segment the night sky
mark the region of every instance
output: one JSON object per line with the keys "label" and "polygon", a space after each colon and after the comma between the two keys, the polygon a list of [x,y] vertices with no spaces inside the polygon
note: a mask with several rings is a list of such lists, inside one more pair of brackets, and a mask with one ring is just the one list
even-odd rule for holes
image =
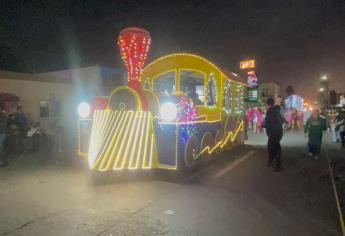
{"label": "night sky", "polygon": [[42,72],[98,64],[108,66],[123,66],[115,42],[120,29],[129,26],[142,27],[150,31],[152,40],[148,61],[163,55],[174,52],[192,52],[207,58],[229,71],[238,71],[239,60],[249,58],[257,58],[259,79],[263,81],[277,81],[285,91],[286,86],[291,84],[299,94],[312,98],[316,95],[319,77],[324,73],[330,77],[333,87],[345,92],[345,1],[317,0],[306,1],[302,0],[236,1],[194,1],[190,0],[180,1],[153,0],[91,1],[24,1],[4,1],[0,2],[0,69],[27,72]]}

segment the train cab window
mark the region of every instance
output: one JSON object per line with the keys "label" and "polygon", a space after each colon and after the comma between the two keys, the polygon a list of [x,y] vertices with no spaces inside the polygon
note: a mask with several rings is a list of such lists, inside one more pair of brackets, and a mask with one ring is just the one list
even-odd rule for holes
{"label": "train cab window", "polygon": [[236,89],[237,96],[236,105],[235,113],[238,115],[239,115],[243,114],[244,106],[244,92],[245,94],[244,86],[239,84],[237,84]]}
{"label": "train cab window", "polygon": [[144,84],[144,88],[147,90],[150,90],[151,88],[149,80],[147,79]]}
{"label": "train cab window", "polygon": [[217,97],[216,82],[214,78],[214,74],[212,72],[209,77],[207,89],[207,106],[216,106],[217,102]]}
{"label": "train cab window", "polygon": [[202,73],[196,71],[188,70],[181,70],[180,73],[180,91],[184,93],[190,97],[195,105],[204,105],[205,99],[204,91],[205,81],[205,75]]}
{"label": "train cab window", "polygon": [[175,90],[175,72],[173,71],[171,71],[158,76],[159,77],[154,78],[153,83],[153,88],[154,92],[158,93],[164,95],[162,94],[168,95],[172,94]]}
{"label": "train cab window", "polygon": [[244,90],[243,86],[237,83],[232,82],[231,85],[231,100],[232,106],[231,111],[232,109],[232,114],[236,115],[240,115],[243,113],[244,105],[244,100],[243,102],[244,96]]}

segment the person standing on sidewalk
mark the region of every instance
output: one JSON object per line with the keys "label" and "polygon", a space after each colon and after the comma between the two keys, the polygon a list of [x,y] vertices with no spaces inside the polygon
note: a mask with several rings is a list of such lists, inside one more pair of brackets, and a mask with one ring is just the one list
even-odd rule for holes
{"label": "person standing on sidewalk", "polygon": [[14,114],[16,125],[18,128],[18,133],[19,147],[17,147],[21,149],[22,152],[24,146],[25,138],[26,140],[27,132],[29,127],[28,120],[24,112],[24,110],[23,106],[18,106],[17,108],[17,112]]}
{"label": "person standing on sidewalk", "polygon": [[314,157],[314,159],[318,159],[320,154],[321,147],[322,141],[323,131],[327,130],[327,124],[326,119],[321,116],[320,115],[318,110],[314,109],[311,115],[308,119],[305,126],[305,131],[304,129],[305,134],[308,134],[308,143],[309,155]]}
{"label": "person standing on sidewalk", "polygon": [[6,134],[7,124],[7,116],[6,111],[5,109],[1,109],[0,118],[0,167],[5,166],[8,164],[5,151],[4,148],[4,143]]}
{"label": "person standing on sidewalk", "polygon": [[283,124],[286,122],[284,117],[281,114],[281,109],[279,105],[274,105],[274,98],[268,98],[266,103],[268,107],[265,119],[263,123],[263,127],[266,128],[266,132],[268,137],[267,150],[268,148],[268,166],[274,166],[274,171],[282,171],[281,156],[281,147],[280,142],[283,136]]}
{"label": "person standing on sidewalk", "polygon": [[54,123],[54,134],[53,139],[54,141],[53,152],[62,152],[62,148],[63,148],[62,144],[63,138],[63,127],[60,120],[56,119]]}
{"label": "person standing on sidewalk", "polygon": [[341,142],[343,148],[345,148],[345,111],[341,111],[341,114],[340,112],[339,117],[337,117],[335,125],[335,131],[338,132],[339,132],[339,134]]}

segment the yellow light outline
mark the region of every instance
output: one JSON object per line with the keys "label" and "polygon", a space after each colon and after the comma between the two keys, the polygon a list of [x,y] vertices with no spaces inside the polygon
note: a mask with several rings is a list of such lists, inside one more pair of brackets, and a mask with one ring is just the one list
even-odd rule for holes
{"label": "yellow light outline", "polygon": [[[136,121],[137,125],[137,128],[135,132],[134,139],[131,151],[130,152],[130,156],[128,165],[128,169],[133,170],[138,168],[133,167],[134,157],[134,155],[137,150],[139,144],[138,142],[139,130],[141,130],[141,128],[143,121],[143,114],[145,114],[145,112],[139,112],[138,121]],[[139,155],[137,155],[137,158],[139,158]]]}
{"label": "yellow light outline", "polygon": [[[121,142],[120,147],[116,155],[117,155],[116,158],[115,162],[113,166],[113,170],[119,170],[122,168],[117,167],[118,162],[121,157],[122,151],[124,147],[126,140],[126,139],[129,129],[128,127],[130,126],[131,122],[132,121],[134,116],[134,112],[133,111],[129,111],[130,116],[129,119],[126,124],[125,133],[124,132],[123,137],[119,137],[120,140],[121,138]],[[121,131],[120,134],[122,133]],[[115,148],[114,150],[116,150]]]}
{"label": "yellow light outline", "polygon": [[95,112],[94,124],[95,122],[95,127],[92,129],[98,131],[94,133],[91,140],[90,139],[89,153],[88,160],[89,166],[91,169],[95,162],[97,162],[99,158],[97,155],[97,149],[99,148],[97,144],[99,143],[99,135],[101,131],[102,123],[101,126],[99,129],[94,128],[99,126],[98,124],[100,123],[107,114],[105,111],[102,113],[97,110]]}
{"label": "yellow light outline", "polygon": [[[124,154],[122,158],[122,161],[120,169],[123,169],[127,161],[129,149],[130,147],[133,148],[135,147],[135,143],[133,143],[133,136],[135,129],[138,125],[137,119],[140,114],[140,111],[136,111],[133,120],[134,121],[129,123],[133,125],[131,125],[130,130],[129,136],[127,139],[125,136],[124,140],[128,140],[127,141]],[[119,156],[121,156],[120,154]]]}
{"label": "yellow light outline", "polygon": [[[104,113],[102,113],[99,111],[97,111],[98,115],[97,118],[97,124],[96,122],[97,127],[101,127],[98,129],[97,128],[97,133],[95,133],[95,138],[97,137],[96,141],[95,139],[94,141],[96,145],[95,145],[97,148],[97,145],[100,141],[98,137],[100,136],[103,130],[103,128],[105,125],[107,118],[109,114],[110,113],[105,110]],[[105,122],[101,122],[104,118]],[[95,152],[94,155],[96,152],[97,150],[92,150]]]}
{"label": "yellow light outline", "polygon": [[[194,135],[193,135],[189,137],[188,140],[185,146],[184,153],[184,160],[187,165],[188,162],[186,158],[187,158],[187,146],[188,148],[190,144],[191,146],[190,142],[188,142],[193,136],[197,141],[197,145],[196,148],[198,148],[198,142],[199,144],[198,138]],[[191,167],[196,164],[195,163],[194,153],[192,153],[194,161],[193,159],[193,161],[192,165],[186,167]]]}
{"label": "yellow light outline", "polygon": [[232,131],[228,132],[228,134],[225,139],[224,139],[220,141],[212,148],[209,146],[206,147],[202,149],[200,153],[194,158],[196,158],[200,157],[203,153],[207,151],[210,155],[211,154],[219,147],[222,148],[226,145],[229,140],[229,138],[232,143],[236,138],[237,136],[239,131],[242,131],[244,123],[242,120],[241,122],[238,126],[235,132],[233,133]]}
{"label": "yellow light outline", "polygon": [[180,125],[185,124],[189,125],[187,124],[192,124],[207,123],[214,123],[221,122],[221,120],[211,120],[213,121],[201,120],[200,121],[194,120],[196,121],[182,122],[173,122],[159,121],[159,124],[168,124],[173,125],[178,124]]}
{"label": "yellow light outline", "polygon": [[[112,117],[116,114],[120,114],[116,121],[110,122],[108,126],[117,122],[122,123],[122,125],[112,125],[116,128],[115,132],[112,130],[110,133],[116,133],[112,138],[112,144],[108,149],[107,154],[112,149],[111,157],[116,156],[113,154],[117,154],[117,163],[119,158],[123,157],[120,168],[116,162],[113,166],[118,170],[124,169],[124,165],[126,162],[126,157],[128,153],[123,156],[122,154],[125,142],[129,147],[134,142],[135,149],[131,155],[136,152],[137,148],[138,137],[130,143],[126,142],[129,134],[129,138],[133,137],[135,128],[137,134],[141,130],[138,158],[136,162],[138,164],[133,168],[133,159],[130,161],[128,169],[137,169],[139,167],[140,155],[142,151],[144,151],[144,155],[142,159],[142,169],[151,169],[153,164],[153,159],[156,154],[154,154],[154,149],[156,144],[155,140],[155,136],[152,129],[152,117],[150,112],[143,112],[139,111],[137,112],[129,111],[115,113],[114,111]],[[209,146],[204,147],[195,158],[197,158],[205,152],[212,154],[217,148],[224,148],[225,144],[229,142],[229,141],[234,142],[239,132],[244,130],[244,123],[242,120],[239,124],[237,121],[237,127],[235,132],[231,131],[227,133],[226,137],[216,143],[212,148]],[[176,125],[176,143],[175,166],[166,165],[162,164],[158,164],[157,168],[171,170],[177,170],[178,168],[177,164],[178,156],[178,125]],[[123,134],[119,152],[115,153],[121,137],[119,135],[125,127],[126,128],[124,135]],[[107,118],[106,114],[102,115],[98,114],[99,121],[100,120]],[[112,161],[103,159],[104,163],[108,162],[108,167],[111,166]],[[104,171],[110,168],[102,168],[103,163],[98,169]],[[137,124],[129,128],[129,124],[133,124],[132,120]],[[100,158],[98,158],[96,162],[94,162],[93,168],[96,166]],[[144,145],[144,149],[142,149],[144,134],[145,136]],[[103,135],[109,135],[109,131]],[[147,149],[150,142],[150,150]],[[101,155],[102,157],[104,151],[102,149]],[[139,118],[143,119],[140,124]],[[144,117],[141,117],[140,114],[144,114]],[[114,146],[115,138],[117,142]],[[203,138],[205,137],[208,132],[206,132]],[[147,119],[145,118],[145,114],[147,114]],[[109,137],[106,142],[109,143]],[[146,132],[142,132],[145,130],[146,128]]]}
{"label": "yellow light outline", "polygon": [[[112,140],[119,126],[118,125],[121,121],[123,119],[124,113],[123,111],[119,111],[117,116],[115,115],[116,117],[115,122],[113,122],[110,134],[106,140],[107,140],[105,145],[104,145],[102,150],[100,154],[101,157],[103,157],[103,159],[98,168],[101,170],[107,170],[107,168],[108,168],[106,164],[109,163],[109,157],[110,159],[109,153],[107,156],[107,152],[104,155],[104,151],[107,151],[106,147],[108,143],[108,149],[112,148],[111,147]],[[105,167],[103,166],[106,165]]]}
{"label": "yellow light outline", "polygon": [[149,115],[152,113],[149,113],[146,126],[145,138],[144,153],[143,161],[142,166],[143,169],[146,169],[147,155],[147,151],[149,150],[147,150],[149,135],[149,124],[151,116]]}
{"label": "yellow light outline", "polygon": [[[176,76],[178,72],[178,70],[176,69],[170,69],[172,70],[168,70],[158,74],[151,78],[146,78],[149,79],[149,83],[151,84],[152,92],[155,93],[157,92],[155,92],[154,81],[159,77],[165,74],[172,72],[174,72],[174,78],[175,90],[174,92],[174,88],[173,86],[173,90],[172,94],[177,91],[178,91],[176,85]],[[145,81],[144,79],[143,81]]]}
{"label": "yellow light outline", "polygon": [[[98,146],[98,148],[95,154],[95,156],[102,156],[102,150],[103,150],[106,145],[106,142],[103,141],[107,140],[110,135],[109,136],[109,131],[110,133],[111,129],[106,129],[108,128],[106,127],[113,126],[114,120],[113,118],[116,117],[117,111],[114,112],[108,111],[109,115],[107,119],[106,117],[106,124],[104,128],[104,132],[97,138],[100,140],[102,140],[97,144]],[[101,151],[101,154],[98,153],[100,153]]]}
{"label": "yellow light outline", "polygon": [[[187,56],[196,58],[201,60],[209,64],[217,70],[223,74],[226,79],[231,80],[237,83],[239,83],[247,87],[249,86],[246,84],[231,78],[230,78],[221,71],[220,68],[210,61],[198,55],[190,53],[172,53],[174,54],[169,54],[156,59],[147,65],[143,70],[143,75],[144,73],[144,71],[153,66],[157,63],[161,61],[171,57],[182,56]],[[142,79],[139,80],[142,81]]]}
{"label": "yellow light outline", "polygon": [[[204,146],[203,148],[203,143],[207,135],[210,135],[212,138],[213,140],[213,136],[211,132],[207,131],[208,132],[205,132],[200,143],[202,149],[206,148]],[[204,153],[200,154],[201,155]],[[211,154],[210,152],[209,154]]]}
{"label": "yellow light outline", "polygon": [[[151,147],[150,158],[149,169],[151,169],[153,164],[154,158],[156,155],[157,157],[157,147],[156,138],[155,138],[153,122],[152,115],[153,114],[149,113],[149,122],[151,133]],[[155,164],[159,165],[159,161],[156,163]]]}
{"label": "yellow light outline", "polygon": [[[214,119],[211,120],[210,115],[210,110],[214,110],[214,112],[220,110],[221,104],[217,100],[216,106],[210,107],[212,106],[207,106],[207,94],[209,77],[208,73],[205,72],[198,69],[182,67],[178,69],[178,74],[179,76],[177,80],[178,80],[178,88],[177,93],[185,94],[185,95],[189,97],[188,95],[181,91],[180,85],[181,81],[181,71],[186,71],[195,72],[199,73],[203,75],[204,85],[204,101],[202,101],[203,105],[198,105],[194,106],[197,108],[197,113],[204,112],[202,113],[206,113],[201,116],[206,116],[206,120],[214,121]],[[221,110],[219,113],[219,116],[215,119],[220,121],[221,117]],[[218,80],[222,79],[221,74]],[[217,80],[215,76],[214,78],[215,82]],[[217,86],[216,88],[217,92],[219,89]],[[212,72],[212,73],[216,74],[213,72]]]}
{"label": "yellow light outline", "polygon": [[[211,107],[207,106],[197,107],[197,112],[202,114],[203,113],[207,115],[206,121],[211,121],[222,120],[224,112],[222,108],[223,104],[222,103],[224,99],[224,93],[223,89],[224,81],[230,81],[239,86],[243,86],[247,87],[247,85],[236,80],[237,77],[223,73],[216,65],[204,58],[194,54],[186,53],[177,53],[173,54],[167,55],[157,59],[144,68],[143,72],[143,76],[141,80],[142,85],[148,82],[153,86],[152,83],[153,80],[163,74],[178,70],[175,73],[176,94],[179,94],[180,90],[179,82],[180,78],[178,79],[182,70],[202,73],[206,82],[203,89],[207,89],[207,82],[209,79],[210,72],[214,74],[214,79],[216,82],[217,98],[216,107]],[[158,66],[162,65],[164,66],[165,70],[160,70]]]}
{"label": "yellow light outline", "polygon": [[[216,71],[212,71],[215,75],[216,86],[220,85],[220,92],[217,90],[219,97],[217,100],[217,108],[213,107],[204,106],[204,112],[209,115],[215,112],[219,106],[219,119],[215,120],[211,119],[212,120],[207,119],[208,115],[205,115],[206,119],[205,121],[203,120],[192,122],[181,123],[179,124],[206,123],[213,123],[222,121],[222,110],[224,97],[223,84],[224,80],[234,82],[238,87],[242,85],[246,87],[248,86],[236,80],[232,79],[226,75],[214,64],[206,59],[199,56],[193,54],[183,53],[177,54],[179,53],[165,56],[158,59],[149,64],[144,70],[153,66],[155,62],[173,56],[189,56],[197,58],[207,63],[212,67],[214,67]],[[94,122],[92,122],[92,128],[90,138],[90,143],[97,142],[97,144],[103,143],[103,141],[109,142],[109,137],[107,137],[110,131],[103,128],[95,130],[94,128],[95,126],[100,127],[109,126],[109,116],[97,116],[98,112],[96,110],[94,117]],[[154,78],[156,78],[165,73],[175,71],[175,90],[176,94],[181,94],[180,89],[178,78],[180,76],[181,70],[192,71],[198,72],[203,74],[206,81],[204,88],[205,90],[209,77],[209,72],[214,69],[207,67],[207,73],[194,68],[191,62],[191,68],[183,68],[177,67],[177,69],[170,69],[161,73],[152,79],[148,76],[144,79],[139,80],[142,81],[149,80],[151,83],[152,90],[154,90],[153,85]],[[140,142],[139,149],[139,153],[144,150],[143,167],[148,168],[152,168],[152,159],[154,155],[151,150],[149,164],[147,161],[148,156],[147,150],[150,140],[148,131],[152,129],[149,122],[150,120],[152,123],[152,118],[150,115],[146,123],[145,118],[142,124],[147,123],[148,125],[146,134],[142,133],[140,139],[144,138],[145,134],[145,150],[142,149],[143,142]],[[243,121],[241,121],[237,128],[238,129],[234,132],[231,131],[224,134],[224,138],[215,144],[213,148],[209,147],[205,147],[200,153],[207,151],[212,153],[215,149],[219,148],[223,148],[227,142],[235,140],[238,134],[239,130],[243,131]],[[121,88],[129,91],[133,90],[135,98],[137,103],[136,106],[140,106],[141,111],[141,100],[139,95],[132,89],[126,86],[122,86],[112,91],[108,103],[108,109],[110,104],[111,98],[115,93],[115,92]],[[159,165],[159,168],[166,169],[177,169],[178,157],[178,128],[176,130],[176,166],[164,165]],[[104,146],[98,145],[93,149],[91,153],[89,148],[89,155],[92,154],[96,154],[96,158],[100,151],[102,156],[104,152]],[[108,160],[110,151],[112,159],[108,163],[112,163],[114,158],[113,154],[115,154],[118,145],[117,141],[115,147],[111,146],[113,150],[107,150]],[[120,132],[119,136],[123,137],[127,135],[129,123],[133,123],[128,121],[128,113],[126,118],[121,122],[125,124],[126,128],[126,134],[124,135]],[[151,149],[152,151],[152,146],[155,139],[154,132],[152,130],[151,141]],[[149,89],[145,89],[145,91],[148,91],[155,95],[155,98],[159,101],[158,96],[154,92]],[[133,159],[131,159],[128,167],[133,168]],[[135,163],[137,168],[140,161],[140,155]],[[159,124],[176,124],[177,128],[179,123],[167,123],[163,122]],[[123,144],[122,141],[120,147],[122,147],[119,153],[123,153]],[[137,124],[137,122],[135,122],[138,129],[140,129],[141,124]],[[132,143],[136,144],[138,139],[137,137]],[[93,163],[98,164],[99,158]],[[116,129],[115,133],[119,133],[119,129]],[[116,156],[116,163],[120,157]],[[111,140],[111,143],[114,144],[115,140]],[[133,113],[130,117],[133,118]],[[143,125],[143,130],[146,127]],[[130,153],[131,157],[134,154]],[[113,165],[116,167],[117,163]],[[184,60],[189,60],[185,58]],[[239,95],[237,93],[237,98]],[[125,115],[121,118],[123,119]],[[121,126],[121,131],[123,128]],[[112,129],[110,133],[114,130]],[[125,160],[123,160],[122,165]],[[138,133],[138,130],[135,132]],[[79,146],[80,149],[80,143]]]}
{"label": "yellow light outline", "polygon": [[149,113],[145,112],[144,111],[144,116],[143,118],[141,130],[140,134],[139,147],[139,151],[137,156],[137,160],[135,165],[135,169],[138,169],[139,168],[139,164],[142,150],[144,134],[145,124],[147,118],[148,120],[147,115]]}
{"label": "yellow light outline", "polygon": [[[207,73],[203,71],[201,71],[197,69],[193,69],[181,67],[181,68],[178,69],[178,72],[180,76],[179,81],[179,85],[180,85],[181,81],[181,73],[182,71],[191,72],[195,72],[199,73],[203,75],[204,85],[204,99],[203,103],[204,105],[202,106],[205,106],[206,99],[205,94],[206,96],[205,90],[207,89],[206,86],[208,80],[207,75]],[[184,94],[186,93],[182,92],[180,87],[179,86],[177,92],[179,92],[183,94]]]}
{"label": "yellow light outline", "polygon": [[111,144],[110,145],[108,149],[105,157],[108,158],[108,162],[107,165],[104,170],[106,170],[110,169],[111,166],[114,161],[116,153],[116,148],[120,139],[119,140],[118,136],[121,132],[128,117],[130,113],[131,112],[126,112],[122,111],[123,116],[122,114],[121,118],[112,138]]}
{"label": "yellow light outline", "polygon": [[121,90],[126,90],[130,92],[134,97],[136,101],[136,110],[142,110],[142,104],[141,99],[138,93],[133,89],[127,86],[120,86],[116,88],[111,92],[108,102],[107,107],[108,109],[112,109],[110,107],[111,99],[112,101],[112,96],[117,92]]}
{"label": "yellow light outline", "polygon": [[94,113],[94,116],[90,138],[90,141],[88,155],[88,161],[90,166],[91,160],[92,157],[92,163],[96,160],[97,156],[95,156],[95,152],[96,152],[93,147],[95,146],[96,148],[96,142],[95,140],[97,136],[100,131],[100,129],[95,129],[95,127],[98,127],[98,123],[100,122],[100,118],[101,114],[97,109]]}
{"label": "yellow light outline", "polygon": [[153,152],[154,139],[154,135],[152,133],[151,137],[150,148],[150,152],[149,165],[147,166],[143,166],[143,169],[150,169],[152,168]]}
{"label": "yellow light outline", "polygon": [[139,110],[138,120],[140,120],[135,123],[138,123],[135,136],[134,137],[134,142],[133,140],[134,146],[133,144],[132,148],[129,161],[128,169],[137,169],[131,166],[133,166],[134,153],[135,154],[138,144],[137,139],[138,141],[139,131],[141,128],[143,117],[142,117],[144,113],[140,111]]}
{"label": "yellow light outline", "polygon": [[107,127],[109,127],[113,119],[113,112],[110,110],[108,109],[104,112],[106,112],[105,121],[101,123],[103,124],[102,129],[98,137],[96,139],[100,141],[97,143],[98,148],[95,154],[96,156],[100,156],[98,155],[100,151],[102,146],[101,144],[105,142],[103,141],[107,138],[106,135],[109,130]]}

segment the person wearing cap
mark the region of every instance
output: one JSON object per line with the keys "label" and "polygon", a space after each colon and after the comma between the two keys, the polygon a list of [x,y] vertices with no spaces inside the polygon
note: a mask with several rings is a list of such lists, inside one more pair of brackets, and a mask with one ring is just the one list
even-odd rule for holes
{"label": "person wearing cap", "polygon": [[323,131],[327,130],[327,123],[326,119],[319,114],[319,110],[315,109],[314,109],[311,115],[308,119],[306,123],[304,131],[305,133],[308,137],[308,143],[309,155],[314,157],[314,159],[318,159],[320,154],[321,147],[322,141]]}
{"label": "person wearing cap", "polygon": [[268,152],[268,167],[273,166],[275,171],[281,171],[282,169],[281,156],[282,154],[280,142],[283,136],[283,124],[287,122],[281,114],[281,109],[279,105],[275,105],[274,98],[268,98],[266,102],[267,104],[267,111],[265,119],[264,119],[262,127],[266,129],[266,131],[268,138],[267,148]]}
{"label": "person wearing cap", "polygon": [[17,111],[14,115],[15,121],[18,128],[18,139],[21,150],[23,148],[25,139],[27,135],[27,133],[29,126],[27,118],[24,112],[24,110],[23,106],[19,106],[17,107]]}
{"label": "person wearing cap", "polygon": [[341,112],[337,118],[336,120],[335,127],[335,131],[339,133],[339,135],[341,142],[343,148],[345,148],[345,111],[341,111]]}

